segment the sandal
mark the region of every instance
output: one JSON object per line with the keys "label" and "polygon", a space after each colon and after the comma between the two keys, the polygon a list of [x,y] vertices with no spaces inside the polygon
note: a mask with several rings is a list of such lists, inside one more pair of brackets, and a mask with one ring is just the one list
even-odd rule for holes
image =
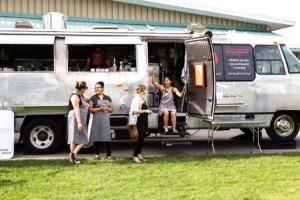
{"label": "sandal", "polygon": [[99,155],[95,155],[94,158],[96,160],[100,160],[101,159]]}
{"label": "sandal", "polygon": [[165,133],[169,132],[168,131],[168,128],[164,126]]}
{"label": "sandal", "polygon": [[137,158],[136,160],[134,157],[133,162],[137,163],[141,163],[141,161]]}
{"label": "sandal", "polygon": [[146,162],[147,160],[143,158],[139,159],[141,162]]}
{"label": "sandal", "polygon": [[108,157],[105,158],[111,161],[113,161],[117,160],[113,157],[110,156]]}

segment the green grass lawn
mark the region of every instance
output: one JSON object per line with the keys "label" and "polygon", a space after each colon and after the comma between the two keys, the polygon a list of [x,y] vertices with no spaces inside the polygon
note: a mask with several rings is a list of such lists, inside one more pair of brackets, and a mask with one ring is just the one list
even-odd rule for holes
{"label": "green grass lawn", "polygon": [[287,153],[286,154],[238,155],[223,155],[181,156],[149,157],[147,163],[137,164],[132,162],[131,158],[120,158],[114,162],[105,160],[97,161],[92,159],[83,159],[84,165],[71,165],[68,160],[40,160],[6,161],[0,161],[0,199],[107,199],[191,199],[240,199],[244,200],[257,199],[283,200],[300,199],[300,153]]}

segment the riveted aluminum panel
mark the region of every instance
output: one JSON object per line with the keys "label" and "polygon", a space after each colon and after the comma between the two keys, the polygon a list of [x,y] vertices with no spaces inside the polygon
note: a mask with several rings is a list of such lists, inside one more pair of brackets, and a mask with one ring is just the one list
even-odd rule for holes
{"label": "riveted aluminum panel", "polygon": [[[212,119],[214,114],[215,104],[215,90],[216,86],[215,79],[215,68],[211,40],[206,37],[201,38],[196,38],[185,41],[187,58],[187,64],[189,71],[188,100],[189,100],[188,111],[189,115],[194,116],[198,116],[204,118],[208,118]],[[204,78],[205,76],[205,87],[196,87],[195,85],[194,62],[205,62]]]}

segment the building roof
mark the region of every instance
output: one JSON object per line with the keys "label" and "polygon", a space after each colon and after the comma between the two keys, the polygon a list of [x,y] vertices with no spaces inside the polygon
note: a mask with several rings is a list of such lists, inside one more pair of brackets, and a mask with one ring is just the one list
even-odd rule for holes
{"label": "building roof", "polygon": [[111,0],[113,1],[139,5],[170,10],[202,15],[214,17],[219,18],[232,20],[250,23],[265,25],[268,27],[268,31],[272,31],[294,26],[295,22],[287,20],[274,17],[256,14],[250,14],[244,13],[234,10],[222,9],[214,7],[206,7],[198,5],[179,2],[166,0]]}
{"label": "building roof", "polygon": [[[154,27],[155,31],[164,32],[173,32],[183,33],[187,31],[187,23],[176,23],[154,22],[137,21],[129,20],[121,20],[101,19],[83,18],[69,17],[67,21],[67,29],[75,31],[87,31],[92,30],[93,27],[98,26],[117,26],[119,30],[123,31],[127,31],[127,27],[128,25],[134,28],[135,31],[150,31],[147,29],[147,25]],[[42,15],[30,14],[4,13],[0,13],[0,29],[13,29],[16,21],[22,19],[27,21],[33,25],[34,29],[43,29],[43,24]],[[241,33],[249,35],[258,36],[263,36],[274,37],[274,41],[275,40],[280,37],[282,39],[283,37],[275,33],[269,32],[262,28],[240,27],[227,26],[211,25],[204,25],[206,29],[211,30],[215,34],[225,34],[234,30],[235,33]],[[287,44],[290,48],[295,49],[300,49],[300,44],[296,44],[288,40]]]}

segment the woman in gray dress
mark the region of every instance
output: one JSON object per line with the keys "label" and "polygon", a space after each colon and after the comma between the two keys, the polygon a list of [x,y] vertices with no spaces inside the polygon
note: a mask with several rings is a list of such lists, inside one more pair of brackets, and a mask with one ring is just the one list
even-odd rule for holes
{"label": "woman in gray dress", "polygon": [[115,160],[114,159],[111,155],[111,139],[109,113],[113,113],[113,107],[112,103],[111,98],[103,93],[104,91],[104,83],[101,81],[95,84],[95,92],[96,94],[90,98],[89,107],[89,111],[93,116],[89,139],[90,142],[93,142],[94,148],[94,157],[96,160],[100,160],[99,152],[100,142],[103,142],[106,150],[106,155],[107,159],[111,160]]}
{"label": "woman in gray dress", "polygon": [[86,122],[87,124],[88,106],[90,105],[86,102],[90,100],[88,98],[83,96],[83,94],[88,88],[85,81],[76,81],[75,91],[71,94],[69,101],[68,116],[68,144],[70,144],[70,162],[74,164],[79,164],[83,163],[78,160],[78,153],[83,146],[88,143],[88,132]]}
{"label": "woman in gray dress", "polygon": [[176,108],[174,102],[174,98],[173,94],[174,92],[177,96],[181,97],[185,91],[186,87],[186,84],[184,87],[182,92],[181,92],[176,88],[171,86],[172,82],[172,81],[171,77],[166,76],[165,78],[164,76],[164,86],[159,84],[160,83],[155,82],[154,76],[157,71],[157,69],[153,67],[152,76],[152,83],[155,87],[159,88],[162,93],[161,101],[159,107],[159,115],[163,114],[164,129],[166,133],[167,131],[168,133],[168,129],[169,111],[171,114],[171,119],[173,132],[177,132],[176,127]]}

